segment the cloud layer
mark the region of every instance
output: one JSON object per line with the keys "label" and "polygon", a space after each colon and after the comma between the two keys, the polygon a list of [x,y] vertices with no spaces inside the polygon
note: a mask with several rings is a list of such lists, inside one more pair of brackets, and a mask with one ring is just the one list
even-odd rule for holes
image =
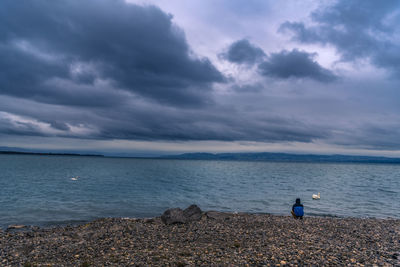
{"label": "cloud layer", "polygon": [[[0,6],[0,146],[6,146],[8,142],[40,138],[45,145],[61,137],[73,144],[81,144],[82,140],[99,140],[111,147],[117,143],[128,141],[178,144],[201,141],[242,142],[258,142],[270,145],[287,147],[299,143],[308,146],[332,146],[345,149],[384,150],[400,151],[398,136],[400,125],[399,87],[400,67],[400,7],[398,1],[326,1],[253,1],[245,5],[239,1],[225,1],[194,0],[190,2],[151,0],[145,5],[139,0],[137,4],[123,0],[77,0],[59,1],[1,0]],[[210,14],[210,7],[216,8]]]}

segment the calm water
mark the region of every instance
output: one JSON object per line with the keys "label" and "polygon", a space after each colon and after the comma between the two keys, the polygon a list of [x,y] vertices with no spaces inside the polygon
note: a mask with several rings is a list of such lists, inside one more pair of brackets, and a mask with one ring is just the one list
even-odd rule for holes
{"label": "calm water", "polygon": [[[372,164],[339,164],[211,161],[165,160],[79,157],[0,155],[0,227],[15,223],[41,225],[62,224],[90,220],[95,218],[115,216],[122,217],[149,217],[159,215],[169,207],[185,207],[193,203],[197,204],[204,210],[212,210],[282,214],[289,214],[290,208],[296,197],[300,197],[305,206],[306,215],[321,216],[388,217],[400,218],[400,165]],[[311,199],[312,193],[321,192],[321,200],[317,201]],[[76,182],[70,179],[75,176],[80,176]]]}

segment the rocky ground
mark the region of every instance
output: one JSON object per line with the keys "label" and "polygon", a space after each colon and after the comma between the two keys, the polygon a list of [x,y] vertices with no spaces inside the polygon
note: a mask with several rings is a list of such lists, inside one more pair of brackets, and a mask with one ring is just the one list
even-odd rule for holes
{"label": "rocky ground", "polygon": [[288,216],[244,214],[233,214],[214,212],[207,212],[195,220],[191,220],[178,224],[169,222],[159,217],[152,219],[133,219],[111,218],[97,220],[83,225],[51,228],[8,229],[0,232],[0,266],[285,266],[311,265],[318,266],[358,266],[400,266],[400,220],[359,219],[353,218],[340,219],[334,218],[306,217],[302,220],[296,220]]}

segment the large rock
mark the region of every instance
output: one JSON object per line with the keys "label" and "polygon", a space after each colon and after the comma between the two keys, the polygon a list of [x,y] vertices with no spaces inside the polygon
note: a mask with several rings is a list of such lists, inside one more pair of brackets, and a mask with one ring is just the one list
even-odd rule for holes
{"label": "large rock", "polygon": [[183,211],[184,217],[185,215],[186,222],[189,222],[196,221],[200,220],[203,214],[203,213],[200,208],[196,205],[191,205]]}
{"label": "large rock", "polygon": [[183,210],[179,208],[168,209],[162,214],[161,219],[165,224],[175,224],[191,222],[200,220],[203,214],[203,213],[200,208],[196,205],[192,205],[187,208]]}
{"label": "large rock", "polygon": [[174,209],[169,209],[164,212],[161,217],[161,220],[166,224],[170,224],[185,223],[186,221],[183,211],[179,208],[172,208]]}

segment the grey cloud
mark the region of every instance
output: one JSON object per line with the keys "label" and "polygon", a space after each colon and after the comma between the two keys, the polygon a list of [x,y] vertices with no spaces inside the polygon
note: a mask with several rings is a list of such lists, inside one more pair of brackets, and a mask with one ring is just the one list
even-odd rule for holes
{"label": "grey cloud", "polygon": [[[332,99],[326,99],[326,104],[318,98],[302,105],[310,106],[310,112],[319,111],[320,115],[311,118],[293,115],[296,111],[305,112],[295,104],[306,100],[294,98],[292,103],[292,109],[288,108],[291,104],[285,98],[275,99],[269,101],[258,95],[248,95],[244,101],[242,93],[239,93],[236,100],[228,101],[236,106],[212,106],[205,109],[175,108],[151,102],[143,102],[134,99],[129,101],[129,105],[124,105],[111,109],[100,107],[62,107],[55,105],[36,103],[21,99],[0,96],[0,109],[24,118],[24,120],[18,122],[0,117],[0,134],[26,136],[52,136],[85,139],[108,140],[123,139],[127,140],[166,141],[200,141],[205,140],[228,141],[292,142],[312,142],[316,140],[332,144],[356,148],[395,150],[400,148],[398,140],[398,126],[392,119],[370,126],[364,124],[369,118],[360,119],[360,125],[348,125],[340,119],[347,114],[360,112],[359,108],[355,107],[349,110],[336,104],[326,108],[332,103]],[[29,118],[37,122],[48,124],[53,128],[59,130],[47,135],[36,123],[30,123]],[[88,133],[77,134],[69,125],[94,130]],[[274,107],[284,105],[280,110]],[[348,120],[358,119],[357,115]],[[327,120],[336,122],[327,124]],[[343,109],[343,113],[338,111],[339,108]],[[370,120],[377,122],[376,117]],[[260,101],[250,101],[251,99]]]}
{"label": "grey cloud", "polygon": [[49,136],[45,134],[40,130],[40,129],[31,123],[27,122],[14,122],[7,118],[4,118],[0,117],[0,134],[12,135],[27,136]]}
{"label": "grey cloud", "polygon": [[59,130],[65,131],[69,131],[70,129],[70,127],[65,123],[61,121],[58,121],[54,120],[49,122],[52,128]]}
{"label": "grey cloud", "polygon": [[[207,58],[195,58],[186,42],[183,32],[172,23],[171,16],[153,6],[140,6],[129,4],[122,0],[52,1],[39,0],[35,1],[21,0],[22,1],[5,0],[0,2],[0,67],[3,71],[0,75],[0,93],[9,95],[59,103],[56,99],[68,99],[62,90],[55,90],[45,84],[50,80],[65,80],[79,85],[84,84],[89,85],[94,83],[96,79],[107,80],[112,84],[110,93],[105,95],[101,93],[98,96],[113,99],[113,86],[153,100],[172,105],[200,105],[211,101],[209,95],[212,83],[225,81],[223,76]],[[77,64],[84,66],[80,73],[74,74],[71,67]],[[74,97],[65,102],[72,104],[82,98],[78,91]],[[89,65],[92,69],[88,71],[85,67]],[[95,91],[93,97],[97,96]]]}
{"label": "grey cloud", "polygon": [[239,64],[247,64],[252,65],[263,58],[265,55],[264,51],[260,48],[252,44],[246,39],[242,39],[235,42],[230,45],[227,52],[226,53],[222,53],[221,56],[225,59],[231,62]]}
{"label": "grey cloud", "polygon": [[[289,141],[310,142],[314,139],[326,138],[327,134],[325,130],[317,130],[317,127],[313,127],[294,120],[288,120],[282,117],[270,118],[266,116],[249,119],[249,116],[244,116],[233,110],[229,114],[217,115],[218,111],[208,112],[197,114],[194,112],[182,114],[171,113],[157,114],[158,119],[154,120],[156,114],[148,113],[136,118],[135,123],[126,124],[124,120],[117,120],[107,122],[107,125],[99,135],[99,138],[111,139],[109,138],[144,140],[198,141],[205,140],[230,141],[242,140],[247,141],[265,141],[270,142]],[[145,117],[154,119],[151,122]]]}
{"label": "grey cloud", "polygon": [[396,75],[400,75],[400,59],[399,54],[400,48],[397,29],[400,22],[400,16],[398,12],[400,7],[400,2],[395,0],[383,1],[366,1],[362,0],[352,1],[341,0],[330,6],[316,10],[310,15],[316,26],[307,26],[301,22],[286,22],[281,25],[280,32],[284,32],[289,31],[294,33],[294,39],[303,43],[316,43],[333,45],[342,56],[342,60],[349,61],[355,60],[361,58],[369,58],[373,64],[379,67],[385,68],[391,71]]}
{"label": "grey cloud", "polygon": [[282,33],[286,33],[287,30],[291,31],[295,33],[295,35],[294,39],[301,42],[306,43],[319,42],[326,43],[325,38],[322,37],[320,32],[314,27],[308,27],[306,28],[305,24],[301,22],[291,22],[287,21],[280,25],[278,32]]}
{"label": "grey cloud", "polygon": [[[262,112],[258,109],[252,110],[217,107],[201,110],[177,109],[159,105],[152,105],[151,109],[134,103],[130,106],[113,110],[99,108],[94,112],[59,109],[52,105],[39,105],[33,110],[29,106],[27,110],[17,100],[14,107],[5,105],[10,112],[23,116],[33,118],[37,121],[47,123],[61,132],[51,135],[47,134],[36,125],[28,122],[16,122],[9,119],[0,118],[0,134],[26,136],[52,136],[89,139],[106,140],[119,139],[155,141],[159,140],[178,141],[199,141],[206,140],[229,141],[291,142],[311,142],[318,140],[333,144],[355,148],[393,150],[400,149],[398,123],[391,121],[374,122],[368,123],[364,121],[350,126],[342,125],[328,125],[323,122],[313,123],[294,118],[289,119],[287,115],[275,115],[270,112]],[[67,125],[83,125],[90,128],[93,124],[98,131],[85,135],[79,135],[72,133]],[[0,103],[3,104],[1,97]]]}
{"label": "grey cloud", "polygon": [[[119,139],[136,140],[166,140],[175,141],[206,140],[229,141],[239,140],[248,141],[266,141],[270,142],[289,141],[310,142],[315,139],[325,138],[328,134],[326,130],[292,119],[288,119],[282,116],[259,114],[255,111],[240,110],[233,107],[214,107],[206,109],[178,109],[156,104],[133,102],[129,105],[110,110],[99,107],[95,107],[90,110],[84,109],[79,110],[75,109],[68,110],[59,108],[53,105],[43,104],[22,105],[20,99],[3,105],[9,113],[25,118],[21,125],[19,120],[6,119],[8,124],[2,123],[0,133],[31,136],[41,136],[45,134],[43,130],[35,124],[28,122],[32,120],[49,125],[53,128],[59,130],[53,133],[54,136],[62,137],[81,138],[105,140]],[[67,125],[79,126],[94,130],[89,133],[78,134]],[[0,97],[0,104],[7,100]]]}
{"label": "grey cloud", "polygon": [[335,80],[336,76],[329,70],[324,68],[317,63],[313,58],[317,55],[313,53],[309,53],[295,49],[291,51],[284,50],[278,53],[271,53],[266,61],[265,61],[258,66],[259,71],[262,75],[267,76],[275,77],[284,79],[293,78],[308,78],[320,81],[321,82],[331,82]]}
{"label": "grey cloud", "polygon": [[400,145],[398,137],[400,134],[400,128],[398,123],[393,124],[389,124],[384,122],[374,122],[372,123],[365,123],[356,127],[350,131],[346,132],[339,136],[335,136],[331,141],[332,143],[343,146],[350,146],[356,148],[366,149],[387,150],[400,150]]}

